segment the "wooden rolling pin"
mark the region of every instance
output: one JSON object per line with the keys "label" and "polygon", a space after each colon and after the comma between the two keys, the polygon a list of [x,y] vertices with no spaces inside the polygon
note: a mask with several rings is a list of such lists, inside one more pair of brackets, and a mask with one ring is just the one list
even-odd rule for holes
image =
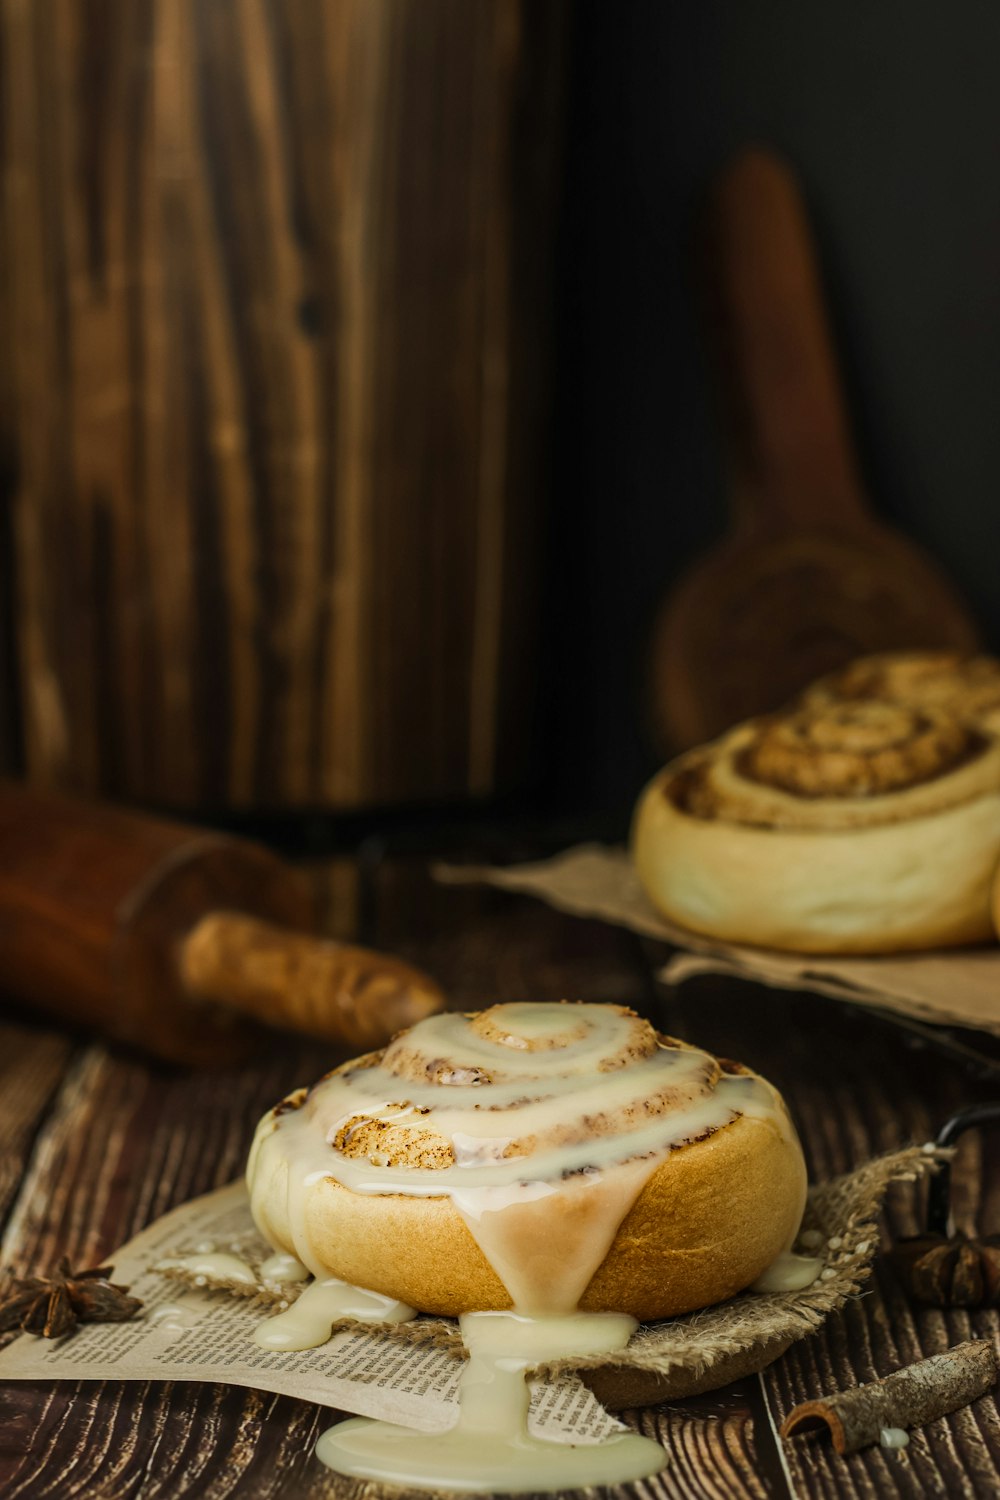
{"label": "wooden rolling pin", "polygon": [[249,1054],[267,1036],[258,1023],[291,1029],[359,1050],[376,1048],[398,1030],[443,1007],[439,986],[421,972],[393,957],[309,936],[313,923],[311,900],[301,878],[267,850],[235,838],[0,781],[0,992],[178,1063],[223,1066]]}

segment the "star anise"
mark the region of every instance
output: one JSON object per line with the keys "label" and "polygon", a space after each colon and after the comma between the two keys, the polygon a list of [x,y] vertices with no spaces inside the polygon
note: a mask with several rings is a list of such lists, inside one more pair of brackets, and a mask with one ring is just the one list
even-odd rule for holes
{"label": "star anise", "polygon": [[12,1278],[0,1295],[0,1334],[15,1329],[49,1338],[60,1338],[72,1333],[79,1322],[116,1322],[128,1320],[142,1305],[141,1300],[128,1295],[128,1287],[110,1282],[113,1266],[102,1266],[74,1272],[65,1256],[59,1263],[54,1274],[47,1277]]}
{"label": "star anise", "polygon": [[1000,1234],[971,1239],[959,1232],[952,1236],[929,1232],[924,1234],[900,1240],[892,1250],[892,1261],[907,1289],[916,1300],[934,1305],[971,1308],[996,1305],[1000,1300]]}

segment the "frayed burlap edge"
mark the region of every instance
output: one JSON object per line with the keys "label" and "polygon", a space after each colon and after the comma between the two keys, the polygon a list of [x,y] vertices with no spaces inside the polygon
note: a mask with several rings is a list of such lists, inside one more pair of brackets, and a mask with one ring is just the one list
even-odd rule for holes
{"label": "frayed burlap edge", "polygon": [[[260,1279],[253,1285],[230,1278],[196,1274],[174,1258],[163,1258],[153,1267],[157,1273],[199,1292],[235,1297],[246,1302],[249,1308],[270,1316],[289,1307],[304,1289],[304,1283],[279,1283]],[[372,1330],[413,1343],[429,1343],[464,1354],[464,1348],[456,1321],[421,1316],[405,1323],[394,1323],[345,1317],[337,1319],[331,1324],[331,1333],[353,1328]],[[269,1247],[261,1246],[259,1252],[244,1248],[243,1257],[252,1270],[258,1273],[261,1259],[272,1253]]]}
{"label": "frayed burlap edge", "polygon": [[[815,1331],[828,1315],[857,1293],[870,1272],[879,1241],[877,1219],[888,1187],[894,1182],[922,1180],[950,1154],[924,1146],[907,1148],[873,1160],[850,1173],[810,1189],[798,1247],[825,1262],[815,1283],[801,1291],[762,1294],[747,1292],[717,1306],[660,1323],[643,1325],[620,1354],[570,1357],[540,1365],[535,1373],[544,1377],[576,1372],[601,1378],[587,1379],[608,1406],[694,1393],[762,1369],[798,1339]],[[261,1281],[253,1286],[226,1279],[196,1277],[184,1267],[165,1259],[155,1269],[192,1287],[251,1299],[251,1305],[270,1313],[294,1301],[302,1286]],[[392,1324],[337,1320],[333,1331],[354,1327],[379,1330],[389,1336],[464,1352],[455,1321],[422,1317],[408,1323]],[[656,1377],[645,1384],[626,1381],[621,1400],[615,1399],[615,1374]],[[249,1265],[257,1271],[260,1262],[251,1249],[243,1251]]]}
{"label": "frayed burlap edge", "polygon": [[599,1355],[556,1361],[540,1368],[544,1375],[616,1365],[665,1375],[682,1368],[700,1381],[712,1368],[754,1351],[783,1347],[815,1331],[827,1316],[856,1294],[869,1275],[879,1240],[877,1218],[888,1187],[895,1181],[917,1181],[934,1172],[947,1154],[928,1147],[912,1147],[872,1160],[851,1173],[810,1189],[799,1246],[826,1263],[815,1283],[801,1291],[763,1294],[746,1292],[720,1305],[661,1323],[642,1326],[620,1356]]}

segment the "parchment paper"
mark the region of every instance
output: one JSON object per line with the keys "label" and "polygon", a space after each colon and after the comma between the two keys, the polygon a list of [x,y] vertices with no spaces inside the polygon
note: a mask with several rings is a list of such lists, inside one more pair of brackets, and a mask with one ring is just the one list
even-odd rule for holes
{"label": "parchment paper", "polygon": [[796,955],[709,940],[659,916],[643,894],[626,849],[583,844],[545,861],[506,867],[437,865],[434,876],[444,883],[483,883],[534,896],[571,915],[603,920],[670,944],[683,951],[674,954],[659,972],[664,982],[676,984],[701,973],[725,974],[779,988],[814,991],[845,1001],[895,1012],[924,1022],[971,1027],[1000,1035],[1000,946],[896,956],[839,958]]}

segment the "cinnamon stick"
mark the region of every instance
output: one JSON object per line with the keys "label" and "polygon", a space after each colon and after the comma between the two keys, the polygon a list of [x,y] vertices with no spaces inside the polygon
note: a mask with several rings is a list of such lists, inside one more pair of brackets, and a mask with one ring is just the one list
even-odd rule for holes
{"label": "cinnamon stick", "polygon": [[837,1394],[797,1405],[786,1417],[780,1429],[782,1438],[827,1425],[837,1453],[849,1454],[879,1442],[883,1428],[909,1429],[941,1417],[979,1398],[994,1385],[998,1377],[998,1361],[993,1345],[989,1340],[966,1341],[941,1354],[910,1365],[882,1379]]}

